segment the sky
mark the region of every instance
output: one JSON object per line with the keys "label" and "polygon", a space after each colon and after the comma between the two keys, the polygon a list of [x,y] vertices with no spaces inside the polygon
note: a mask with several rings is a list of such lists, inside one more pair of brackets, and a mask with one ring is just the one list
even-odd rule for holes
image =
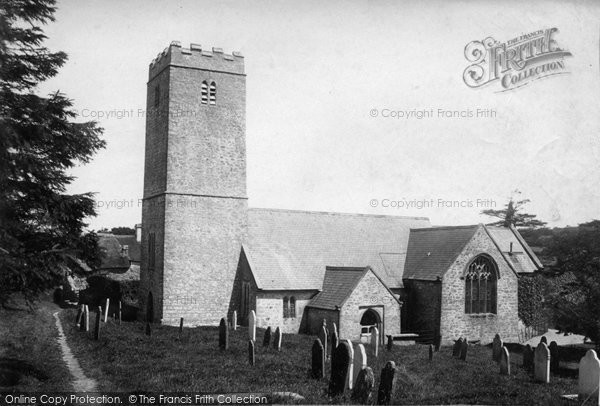
{"label": "sky", "polygon": [[[428,217],[434,225],[463,225],[490,221],[481,210],[502,208],[511,196],[532,201],[524,208],[552,226],[574,225],[600,217],[600,136],[600,54],[600,2],[539,1],[523,2],[455,1],[431,2],[365,1],[293,2],[271,1],[220,2],[210,1],[59,1],[55,22],[44,27],[49,49],[65,51],[70,58],[58,75],[39,86],[41,95],[60,90],[73,100],[81,120],[98,120],[108,145],[88,164],[72,170],[77,179],[68,190],[72,193],[95,192],[98,216],[89,220],[91,229],[130,225],[141,222],[145,128],[145,118],[137,111],[145,109],[148,64],[173,40],[202,44],[203,48],[222,47],[226,53],[239,50],[245,57],[247,80],[247,188],[250,207],[258,207]],[[535,31],[558,28],[553,37],[558,47],[570,52],[559,75],[548,76],[506,92],[498,81],[476,88],[468,87],[462,74],[471,63],[465,57],[466,45],[490,37],[501,43]]]}

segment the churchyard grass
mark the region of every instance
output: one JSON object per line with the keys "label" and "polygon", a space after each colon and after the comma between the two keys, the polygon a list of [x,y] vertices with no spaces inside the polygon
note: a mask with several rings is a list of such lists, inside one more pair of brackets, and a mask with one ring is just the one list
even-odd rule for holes
{"label": "churchyard grass", "polygon": [[[305,403],[352,403],[349,391],[337,399],[329,399],[327,393],[331,362],[326,362],[326,378],[319,380],[310,378],[311,350],[315,336],[283,334],[282,352],[261,345],[265,330],[257,329],[256,364],[253,368],[248,362],[248,331],[243,327],[229,331],[229,350],[219,351],[218,327],[186,328],[180,338],[178,326],[172,327],[153,325],[152,336],[145,336],[145,323],[129,322],[119,325],[111,320],[103,325],[99,342],[74,327],[75,311],[65,311],[61,314],[69,344],[89,377],[96,379],[102,391],[192,392],[261,392],[288,391],[295,392],[306,398]],[[428,345],[396,346],[390,351],[380,346],[378,359],[373,360],[371,347],[367,345],[368,363],[375,373],[375,386],[373,396],[376,400],[381,370],[389,359],[396,363],[398,380],[393,400],[395,404],[517,404],[539,405],[560,404],[560,395],[576,393],[577,377],[561,374],[552,376],[550,384],[537,383],[521,366],[521,354],[511,352],[511,376],[500,375],[498,366],[492,359],[492,351],[490,346],[470,346],[465,361],[452,357],[451,347],[442,347],[430,363]]]}

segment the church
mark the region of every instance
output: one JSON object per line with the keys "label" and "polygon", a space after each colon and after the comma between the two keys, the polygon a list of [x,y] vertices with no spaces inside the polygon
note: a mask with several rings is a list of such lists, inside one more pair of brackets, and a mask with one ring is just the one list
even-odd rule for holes
{"label": "church", "polygon": [[182,317],[186,326],[218,325],[220,319],[238,313],[238,324],[246,324],[250,312],[255,311],[258,327],[280,327],[284,333],[314,334],[324,321],[338,324],[340,339],[362,340],[377,326],[381,337],[411,333],[431,336],[445,344],[461,336],[487,343],[499,332],[505,339],[518,339],[518,279],[543,268],[541,262],[515,229],[482,225],[443,227],[432,226],[427,218],[255,208],[249,208],[246,190],[246,78],[243,55],[237,52],[226,54],[221,48],[204,49],[196,43],[186,48],[175,40],[150,63],[147,87],[147,103],[141,245],[140,301],[145,320],[177,326]]}

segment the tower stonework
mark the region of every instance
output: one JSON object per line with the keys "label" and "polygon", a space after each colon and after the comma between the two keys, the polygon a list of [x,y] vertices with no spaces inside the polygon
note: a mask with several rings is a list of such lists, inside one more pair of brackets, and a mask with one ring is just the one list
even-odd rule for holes
{"label": "tower stonework", "polygon": [[188,325],[215,325],[233,309],[232,292],[242,243],[247,233],[245,116],[246,99],[244,61],[240,53],[226,54],[217,47],[208,52],[193,44],[188,48],[182,48],[179,42],[174,42],[150,64],[147,88],[146,139],[142,220],[142,246],[140,300],[143,312],[150,321],[176,325],[182,316]]}

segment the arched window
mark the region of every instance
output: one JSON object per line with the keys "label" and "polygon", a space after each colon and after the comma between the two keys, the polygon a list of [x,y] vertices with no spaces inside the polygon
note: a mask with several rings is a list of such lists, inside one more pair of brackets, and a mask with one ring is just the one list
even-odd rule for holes
{"label": "arched window", "polygon": [[289,318],[289,299],[286,295],[283,299],[283,317],[285,318]]}
{"label": "arched window", "polygon": [[160,89],[159,85],[157,85],[154,90],[154,107],[157,108],[159,107],[160,99]]}
{"label": "arched window", "polygon": [[293,295],[290,299],[290,316],[291,318],[295,318],[296,316],[296,299]]}
{"label": "arched window", "polygon": [[208,85],[206,81],[203,81],[201,85],[201,103],[203,104],[207,104],[208,102]]}
{"label": "arched window", "polygon": [[497,283],[497,267],[493,259],[486,255],[479,255],[470,262],[465,275],[465,313],[471,314],[496,313]]}
{"label": "arched window", "polygon": [[209,101],[210,105],[215,105],[216,103],[216,84],[215,82],[211,82],[210,86],[209,95]]}

